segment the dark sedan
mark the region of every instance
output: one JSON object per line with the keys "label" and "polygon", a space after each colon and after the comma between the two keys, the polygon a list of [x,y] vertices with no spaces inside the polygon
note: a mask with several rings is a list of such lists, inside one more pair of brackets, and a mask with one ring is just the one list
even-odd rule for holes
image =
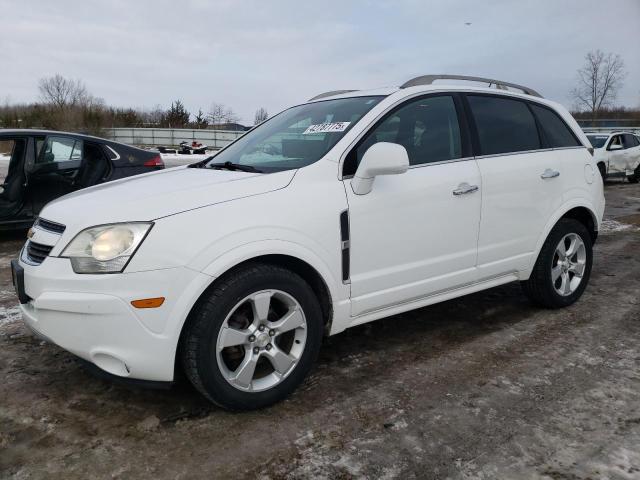
{"label": "dark sedan", "polygon": [[41,130],[14,130],[0,129],[0,178],[2,185],[0,195],[0,230],[29,227],[46,203],[70,192],[109,181],[164,168],[164,164],[158,152],[147,151],[127,145],[81,134]]}

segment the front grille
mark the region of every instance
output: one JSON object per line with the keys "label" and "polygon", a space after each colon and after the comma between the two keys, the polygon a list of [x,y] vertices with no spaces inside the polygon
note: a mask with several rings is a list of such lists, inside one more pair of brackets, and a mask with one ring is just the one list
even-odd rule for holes
{"label": "front grille", "polygon": [[34,226],[36,226],[42,229],[55,233],[62,234],[65,230],[66,226],[58,223],[47,220],[39,217],[36,221]]}
{"label": "front grille", "polygon": [[26,254],[29,261],[35,265],[40,265],[49,254],[53,247],[51,246],[40,244],[32,241],[28,241],[26,248]]}

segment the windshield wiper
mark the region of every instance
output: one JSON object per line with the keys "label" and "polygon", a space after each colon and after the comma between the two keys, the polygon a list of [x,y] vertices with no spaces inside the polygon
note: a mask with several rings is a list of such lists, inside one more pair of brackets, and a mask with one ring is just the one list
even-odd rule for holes
{"label": "windshield wiper", "polygon": [[223,163],[214,163],[207,165],[207,168],[218,169],[224,169],[234,171],[239,171],[257,173],[263,173],[262,171],[254,167],[248,165],[244,165],[227,161]]}
{"label": "windshield wiper", "polygon": [[214,156],[213,155],[194,163],[188,165],[188,168],[202,168],[206,167],[208,162],[214,158]]}

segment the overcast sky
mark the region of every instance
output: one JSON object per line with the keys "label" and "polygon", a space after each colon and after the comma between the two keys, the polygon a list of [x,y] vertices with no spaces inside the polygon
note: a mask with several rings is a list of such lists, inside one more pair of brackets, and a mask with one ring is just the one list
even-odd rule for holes
{"label": "overcast sky", "polygon": [[200,107],[206,112],[213,101],[231,106],[246,123],[252,123],[255,110],[262,105],[272,114],[326,90],[346,88],[370,88],[399,84],[413,76],[429,73],[450,73],[484,76],[525,84],[570,107],[569,93],[587,51],[595,49],[621,54],[629,72],[617,103],[640,107],[640,0],[545,0],[339,1],[306,2],[299,0],[284,1],[198,0],[184,1],[140,0],[136,1],[0,0],[0,101],[21,102],[37,100],[37,79],[57,73],[84,81],[90,92],[112,105],[150,108],[157,104],[167,107],[173,99],[181,99],[192,113]]}

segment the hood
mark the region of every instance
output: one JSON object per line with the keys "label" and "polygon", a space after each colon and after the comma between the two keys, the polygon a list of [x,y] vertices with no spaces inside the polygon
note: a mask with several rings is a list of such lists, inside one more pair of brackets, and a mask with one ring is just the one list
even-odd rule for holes
{"label": "hood", "polygon": [[46,205],[40,214],[42,218],[66,225],[69,230],[75,231],[95,225],[131,221],[149,221],[193,209],[249,196],[257,195],[287,187],[295,174],[295,170],[266,174],[182,167],[177,167],[114,181],[81,190],[57,199]]}

